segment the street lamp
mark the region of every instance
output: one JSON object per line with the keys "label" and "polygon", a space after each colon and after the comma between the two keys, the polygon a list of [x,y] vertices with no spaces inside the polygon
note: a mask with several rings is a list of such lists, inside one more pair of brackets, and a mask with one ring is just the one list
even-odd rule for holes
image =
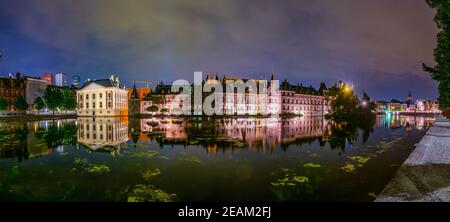
{"label": "street lamp", "polygon": [[352,89],[352,88],[346,85],[346,87],[345,85],[343,90],[346,92],[350,92]]}

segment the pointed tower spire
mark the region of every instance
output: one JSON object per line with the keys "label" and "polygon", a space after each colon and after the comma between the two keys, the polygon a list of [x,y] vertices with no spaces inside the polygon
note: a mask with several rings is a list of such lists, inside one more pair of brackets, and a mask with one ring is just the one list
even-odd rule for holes
{"label": "pointed tower spire", "polygon": [[133,88],[132,92],[130,96],[130,99],[139,99],[139,95],[137,91],[136,86],[137,85],[133,84]]}

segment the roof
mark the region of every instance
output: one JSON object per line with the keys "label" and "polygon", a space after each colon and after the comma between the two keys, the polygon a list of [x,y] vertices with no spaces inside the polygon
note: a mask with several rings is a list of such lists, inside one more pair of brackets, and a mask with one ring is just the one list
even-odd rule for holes
{"label": "roof", "polygon": [[393,99],[389,102],[392,103],[401,103],[399,104],[404,103],[400,101],[395,99],[394,99]]}
{"label": "roof", "polygon": [[82,89],[91,84],[91,83],[95,83],[104,87],[116,87],[115,84],[115,82],[109,79],[101,79],[97,80],[89,80],[84,83],[80,88],[81,89]]}
{"label": "roof", "polygon": [[139,93],[138,93],[135,85],[134,84],[132,92],[130,96],[131,99],[139,99]]}

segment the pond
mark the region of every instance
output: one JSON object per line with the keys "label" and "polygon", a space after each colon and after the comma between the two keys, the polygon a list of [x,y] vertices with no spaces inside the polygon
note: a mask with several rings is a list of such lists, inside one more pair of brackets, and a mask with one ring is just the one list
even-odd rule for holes
{"label": "pond", "polygon": [[255,118],[157,118],[150,119],[106,118],[84,118],[61,120],[29,122],[0,122],[0,201],[372,201],[392,177],[423,135],[434,119],[427,117],[397,116],[378,116],[373,122],[358,125],[328,122],[321,117],[301,117],[285,119]]}

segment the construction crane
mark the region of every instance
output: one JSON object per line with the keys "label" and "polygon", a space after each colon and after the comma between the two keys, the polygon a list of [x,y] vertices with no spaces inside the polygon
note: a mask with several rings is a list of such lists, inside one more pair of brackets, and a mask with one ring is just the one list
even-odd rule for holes
{"label": "construction crane", "polygon": [[146,85],[147,87],[145,88],[149,88],[149,85],[153,83],[152,81],[142,81],[134,80],[136,81],[132,81],[134,85],[137,83],[147,84]]}

